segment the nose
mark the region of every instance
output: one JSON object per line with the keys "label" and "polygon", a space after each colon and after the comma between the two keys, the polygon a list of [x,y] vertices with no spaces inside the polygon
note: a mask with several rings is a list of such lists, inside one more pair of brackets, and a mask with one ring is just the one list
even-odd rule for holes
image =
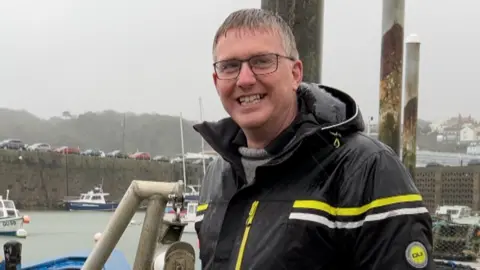
{"label": "nose", "polygon": [[248,63],[243,63],[241,68],[240,71],[239,75],[237,79],[237,86],[243,88],[247,88],[255,84],[256,80],[255,74],[252,71]]}

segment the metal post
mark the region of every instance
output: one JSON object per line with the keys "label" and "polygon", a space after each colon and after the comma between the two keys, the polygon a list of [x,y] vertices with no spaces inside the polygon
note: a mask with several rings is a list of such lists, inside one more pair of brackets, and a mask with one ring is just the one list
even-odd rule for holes
{"label": "metal post", "polygon": [[[166,204],[169,194],[174,194],[177,196],[181,196],[183,192],[183,182],[180,181],[176,183],[154,182],[135,180],[134,179],[124,195],[116,210],[112,216],[104,232],[85,262],[81,270],[101,270],[105,264],[129,223],[138,208],[140,202],[144,199],[149,198],[155,195],[161,195]],[[163,218],[164,210],[165,209],[160,207],[160,212],[159,216]],[[151,229],[150,231],[150,235],[154,241],[156,240]],[[153,228],[153,230],[157,230],[159,228]]]}
{"label": "metal post", "polygon": [[402,94],[403,51],[404,39],[404,26],[405,0],[383,0],[382,31],[380,93],[379,98],[380,106],[378,124],[378,136],[381,141],[393,149],[399,156],[400,152],[400,142]]}
{"label": "metal post", "polygon": [[65,179],[66,183],[65,181],[66,191],[66,196],[69,196],[69,183],[68,166],[68,153],[66,149],[65,149],[64,153],[65,157]]}
{"label": "metal post", "polygon": [[300,57],[304,65],[304,81],[321,83],[322,60],[323,30],[324,6],[324,0],[305,0],[301,1],[279,0],[261,0],[261,8],[278,13],[289,25],[292,29],[295,36],[297,47],[299,51]]}
{"label": "metal post", "polygon": [[150,269],[153,263],[154,256],[156,245],[156,240],[158,236],[158,225],[163,218],[166,203],[161,196],[156,195],[150,198],[148,204],[144,220],[142,231],[140,237],[136,255],[133,269]]}
{"label": "metal post", "polygon": [[181,112],[180,115],[180,130],[181,142],[182,160],[183,178],[184,183],[187,184],[186,168],[185,153],[184,141],[183,122],[183,117]]}
{"label": "metal post", "polygon": [[403,142],[402,159],[404,164],[410,172],[411,176],[415,178],[416,160],[416,137],[417,131],[418,109],[419,73],[420,49],[420,42],[417,35],[411,35],[407,38],[406,45],[405,83],[405,98],[406,100],[404,108],[403,121]]}
{"label": "metal post", "polygon": [[125,138],[126,122],[126,113],[123,114],[122,127],[122,154],[125,155]]}

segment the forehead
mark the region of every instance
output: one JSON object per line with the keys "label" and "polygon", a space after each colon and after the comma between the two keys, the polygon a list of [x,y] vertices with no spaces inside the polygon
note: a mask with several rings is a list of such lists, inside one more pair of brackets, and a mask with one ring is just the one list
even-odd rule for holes
{"label": "forehead", "polygon": [[245,58],[264,53],[271,53],[284,54],[285,52],[279,31],[267,28],[259,29],[236,28],[229,30],[218,38],[216,49],[215,51],[217,60],[222,60],[236,58]]}

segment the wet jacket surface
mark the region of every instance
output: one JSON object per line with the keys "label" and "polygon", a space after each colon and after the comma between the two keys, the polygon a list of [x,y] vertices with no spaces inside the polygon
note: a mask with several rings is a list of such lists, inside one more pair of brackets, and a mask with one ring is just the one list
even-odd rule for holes
{"label": "wet jacket surface", "polygon": [[265,149],[276,157],[256,170],[256,176],[252,184],[247,185],[238,150],[239,145],[245,145],[245,137],[237,125],[229,118],[213,123],[205,122],[194,127],[220,156],[209,165],[201,188],[195,228],[199,238],[202,269],[208,270],[251,269],[259,270],[302,269],[376,270],[435,269],[431,256],[432,248],[432,229],[431,219],[409,174],[391,149],[362,133],[364,126],[360,111],[352,98],[339,90],[314,84],[302,84],[297,92],[299,112],[295,122]]}

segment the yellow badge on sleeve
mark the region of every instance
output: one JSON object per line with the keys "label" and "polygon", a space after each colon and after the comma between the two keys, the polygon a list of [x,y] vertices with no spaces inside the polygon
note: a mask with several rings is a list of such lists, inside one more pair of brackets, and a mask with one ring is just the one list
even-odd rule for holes
{"label": "yellow badge on sleeve", "polygon": [[407,246],[405,253],[406,258],[409,264],[413,267],[419,269],[425,268],[427,266],[428,262],[428,254],[426,249],[424,245],[418,241],[414,241]]}

